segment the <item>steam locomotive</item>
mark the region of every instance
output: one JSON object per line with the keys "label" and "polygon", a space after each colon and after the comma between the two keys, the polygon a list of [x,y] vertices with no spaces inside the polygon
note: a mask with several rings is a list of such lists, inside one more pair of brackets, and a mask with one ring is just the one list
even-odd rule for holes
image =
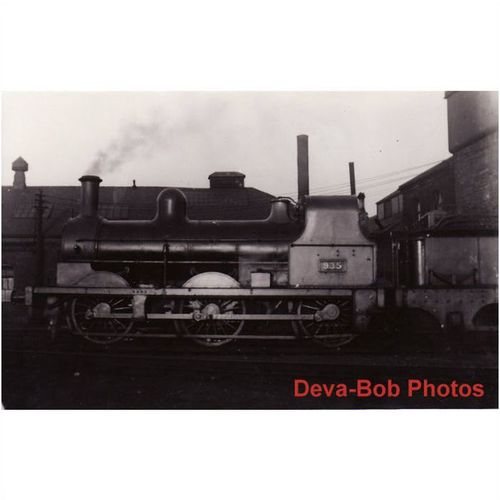
{"label": "steam locomotive", "polygon": [[82,191],[81,214],[67,222],[62,235],[56,287],[32,287],[27,294],[28,303],[48,298],[53,324],[63,312],[72,331],[97,343],[107,343],[135,335],[147,335],[140,325],[160,326],[160,336],[183,335],[207,346],[220,346],[238,337],[253,338],[312,338],[332,347],[348,342],[358,333],[367,330],[372,311],[382,305],[383,290],[376,288],[376,246],[368,231],[368,218],[364,209],[363,196],[308,196],[304,194],[308,165],[307,136],[298,136],[299,203],[287,198],[273,199],[268,219],[240,221],[222,220],[213,221],[191,220],[187,217],[187,201],[182,191],[170,188],[164,190],[158,195],[156,215],[152,220],[132,221],[110,221],[98,215],[100,177],[89,175],[81,177]]}
{"label": "steam locomotive", "polygon": [[[376,235],[364,208],[364,196],[309,196],[307,136],[298,136],[298,203],[286,197],[273,199],[267,219],[242,221],[222,220],[211,221],[191,220],[187,217],[187,200],[180,190],[169,188],[159,193],[155,217],[150,220],[112,221],[98,215],[100,177],[89,175],[81,176],[82,191],[81,214],[67,222],[62,235],[56,287],[27,288],[26,300],[29,306],[42,301],[47,302],[53,327],[64,315],[72,332],[94,342],[106,344],[135,336],[183,336],[209,347],[221,346],[238,338],[257,339],[312,339],[330,347],[339,347],[362,333],[371,332],[381,318],[396,317],[395,311],[433,313],[441,327],[449,320],[453,328],[461,325],[457,318],[466,318],[467,328],[472,325],[471,308],[466,304],[476,301],[478,307],[497,303],[496,287],[444,287],[434,287],[422,281],[415,286],[381,286],[377,280],[377,248]],[[427,234],[415,243],[419,249],[414,260],[422,274],[426,264],[422,250]],[[403,316],[403,323],[412,320],[418,325],[422,317]],[[427,262],[446,262],[427,252]]]}

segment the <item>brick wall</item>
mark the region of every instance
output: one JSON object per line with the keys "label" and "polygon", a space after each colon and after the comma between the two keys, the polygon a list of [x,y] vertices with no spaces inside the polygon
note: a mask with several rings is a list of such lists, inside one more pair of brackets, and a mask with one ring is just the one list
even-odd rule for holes
{"label": "brick wall", "polygon": [[457,213],[487,213],[496,214],[498,210],[498,130],[455,153],[453,159],[455,166],[455,191]]}

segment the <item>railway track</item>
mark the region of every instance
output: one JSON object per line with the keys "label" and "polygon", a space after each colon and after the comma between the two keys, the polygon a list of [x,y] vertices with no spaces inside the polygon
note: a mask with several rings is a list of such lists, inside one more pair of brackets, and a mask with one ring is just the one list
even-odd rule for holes
{"label": "railway track", "polygon": [[479,366],[483,369],[497,369],[496,360],[493,355],[477,355],[473,357],[453,358],[435,357],[376,355],[378,356],[358,355],[328,356],[324,355],[247,355],[212,355],[196,353],[176,354],[156,353],[157,354],[117,352],[93,352],[62,350],[23,349],[11,349],[7,348],[2,351],[7,354],[25,354],[63,356],[141,360],[151,360],[181,363],[189,362],[198,363],[202,362],[232,364],[265,364],[315,366],[360,366],[401,368],[402,367],[414,367],[451,368],[456,366],[458,361],[461,368],[474,368]]}
{"label": "railway track", "polygon": [[374,349],[373,345],[354,344],[341,349],[329,350],[308,341],[272,341],[264,343],[250,340],[241,341],[216,349],[209,349],[198,346],[185,339],[141,338],[128,338],[119,343],[106,346],[95,345],[80,337],[72,335],[67,331],[62,331],[56,339],[52,340],[46,327],[39,326],[28,329],[24,328],[13,328],[2,331],[3,353],[9,355],[44,355],[44,356],[125,360],[152,360],[187,365],[191,362],[195,367],[201,363],[233,365],[264,364],[312,366],[429,367],[453,368],[451,367],[497,369],[497,357],[496,352],[478,348],[475,352],[455,350],[433,351],[429,349],[412,349],[412,345],[403,345],[396,349]]}

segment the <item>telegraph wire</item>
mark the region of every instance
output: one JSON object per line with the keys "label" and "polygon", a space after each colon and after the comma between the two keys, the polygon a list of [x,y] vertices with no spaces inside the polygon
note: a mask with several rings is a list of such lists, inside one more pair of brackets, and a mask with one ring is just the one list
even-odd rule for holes
{"label": "telegraph wire", "polygon": [[[437,160],[418,165],[395,171],[388,172],[384,174],[359,179],[355,184],[363,184],[369,181],[373,180],[377,180],[393,176],[427,167],[435,165],[445,160]],[[317,193],[323,191],[328,191],[332,189],[348,188],[350,185],[349,181],[345,183],[340,183],[313,189],[310,190],[311,193]],[[292,194],[295,194],[295,191],[293,192],[285,193],[278,196],[284,196]]]}

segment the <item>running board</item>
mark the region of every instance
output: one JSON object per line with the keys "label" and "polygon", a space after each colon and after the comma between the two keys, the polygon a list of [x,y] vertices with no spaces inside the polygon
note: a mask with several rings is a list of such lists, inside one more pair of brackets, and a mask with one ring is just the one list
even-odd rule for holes
{"label": "running board", "polygon": [[[143,319],[179,320],[206,321],[215,321],[219,320],[230,321],[297,321],[316,321],[316,316],[312,314],[222,314],[214,314],[206,316],[194,313],[147,313]],[[92,317],[95,319],[133,319],[137,317],[129,313],[113,313],[95,312]]]}
{"label": "running board", "polygon": [[[174,298],[179,297],[210,297],[273,298],[297,298],[320,297],[351,297],[356,289],[332,288],[209,288],[145,288],[75,287],[25,287],[25,305],[33,305],[33,296],[109,296],[157,296]],[[370,286],[362,289],[369,290]]]}

